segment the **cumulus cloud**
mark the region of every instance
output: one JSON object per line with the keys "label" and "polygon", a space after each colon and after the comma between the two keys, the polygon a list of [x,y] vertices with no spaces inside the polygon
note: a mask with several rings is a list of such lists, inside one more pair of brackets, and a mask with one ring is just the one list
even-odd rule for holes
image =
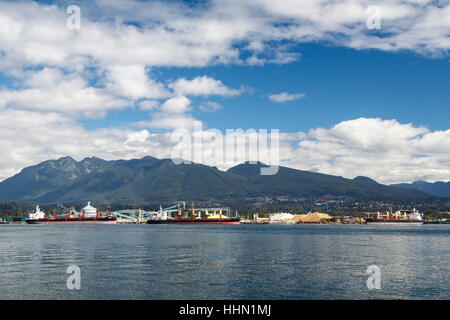
{"label": "cumulus cloud", "polygon": [[159,103],[157,101],[153,100],[144,100],[140,102],[139,101],[138,105],[141,110],[151,110],[156,109],[159,105]]}
{"label": "cumulus cloud", "polygon": [[161,106],[160,110],[163,112],[171,114],[180,114],[190,111],[189,105],[191,103],[189,99],[184,96],[178,96],[180,97],[175,97],[168,100]]}
{"label": "cumulus cloud", "polygon": [[151,120],[144,120],[133,124],[134,126],[139,127],[157,129],[166,129],[170,130],[183,128],[192,131],[195,125],[200,125],[202,127],[201,122],[193,117],[188,113],[192,110],[191,106],[191,102],[186,96],[177,96],[167,100],[155,110]]}
{"label": "cumulus cloud", "polygon": [[117,109],[126,107],[128,102],[99,88],[89,86],[86,80],[76,73],[71,73],[65,74],[61,70],[53,68],[45,68],[38,71],[25,72],[22,79],[23,83],[23,87],[19,89],[0,89],[0,108],[12,108],[20,110],[24,110],[46,112],[57,112],[70,115],[79,118],[94,118],[103,117],[108,109]]}
{"label": "cumulus cloud", "polygon": [[349,178],[359,175],[368,176],[382,183],[411,182],[415,180],[435,181],[440,180],[449,180],[450,174],[450,156],[448,152],[450,145],[450,130],[442,131],[431,131],[424,127],[417,127],[410,124],[402,124],[395,120],[384,120],[377,118],[360,118],[339,123],[329,129],[321,128],[312,129],[288,152],[289,158],[285,158],[286,163],[296,168],[343,176]]}
{"label": "cumulus cloud", "polygon": [[283,93],[269,95],[269,99],[275,102],[284,102],[297,100],[302,98],[305,97],[305,94],[303,93],[290,94],[286,92],[281,92]]}
{"label": "cumulus cloud", "polygon": [[129,97],[133,99],[144,98],[156,99],[161,98],[168,97],[169,93],[165,88],[163,84],[156,82],[148,77],[146,73],[145,66],[141,65],[116,65],[114,66],[108,67],[107,76],[108,82],[107,86],[110,92],[122,96]]}
{"label": "cumulus cloud", "polygon": [[223,106],[220,104],[216,102],[212,101],[208,101],[200,105],[199,109],[205,112],[214,112],[219,110],[222,109]]}
{"label": "cumulus cloud", "polygon": [[[327,41],[358,49],[373,48],[391,51],[405,49],[427,54],[436,54],[449,51],[450,45],[448,34],[450,10],[449,4],[426,1],[420,2],[408,2],[401,0],[381,0],[376,3],[381,13],[382,29],[375,32],[367,29],[367,7],[373,3],[365,0],[348,0],[333,2],[323,0],[311,1],[233,0],[211,1],[206,5],[195,5],[194,9],[179,2],[146,2],[129,0],[125,2],[119,1],[81,1],[83,22],[81,29],[75,32],[65,28],[65,8],[32,2],[1,2],[0,27],[0,48],[8,59],[2,62],[2,68],[41,64],[76,68],[91,61],[101,68],[111,65],[174,66],[197,67],[220,63],[242,63],[241,54],[243,49],[253,54],[253,61],[268,62],[271,58],[280,63],[287,63],[295,59],[296,52],[283,45],[287,40],[296,43],[318,41]],[[136,22],[138,26],[121,22],[126,20]],[[240,48],[237,43],[247,44]]]}
{"label": "cumulus cloud", "polygon": [[214,79],[207,76],[200,76],[202,77],[197,77],[191,80],[184,79],[183,77],[168,85],[178,95],[206,96],[214,95],[225,96],[235,96],[240,94],[244,90],[232,89],[227,87],[219,80]]}

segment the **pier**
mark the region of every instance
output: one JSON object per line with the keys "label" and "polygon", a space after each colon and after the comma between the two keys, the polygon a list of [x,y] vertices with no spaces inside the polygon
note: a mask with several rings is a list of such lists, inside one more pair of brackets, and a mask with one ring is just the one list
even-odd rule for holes
{"label": "pier", "polygon": [[231,217],[231,209],[228,207],[218,207],[196,208],[193,206],[187,209],[184,201],[173,206],[165,208],[160,207],[160,210],[156,211],[147,211],[140,209],[125,209],[112,212],[117,218],[118,223],[123,224],[145,224],[149,219],[168,218],[175,218],[185,216],[203,218],[209,217],[212,218],[216,217],[220,218],[225,217]]}

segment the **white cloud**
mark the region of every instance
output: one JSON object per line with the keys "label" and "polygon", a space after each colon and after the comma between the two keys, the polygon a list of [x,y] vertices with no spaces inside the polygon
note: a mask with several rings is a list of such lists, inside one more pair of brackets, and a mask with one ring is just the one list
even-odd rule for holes
{"label": "white cloud", "polygon": [[358,175],[368,176],[382,183],[411,182],[417,180],[435,181],[440,180],[449,180],[450,174],[450,155],[447,150],[450,150],[450,130],[433,132],[423,127],[416,127],[411,124],[402,124],[395,120],[384,120],[376,118],[360,118],[339,123],[329,129],[319,128],[310,130],[305,139],[301,139],[296,146],[291,148],[284,158],[286,164],[304,170],[310,170],[352,178]]}
{"label": "white cloud", "polygon": [[163,103],[160,108],[161,111],[170,114],[179,114],[184,113],[190,110],[189,106],[191,102],[190,101],[189,99],[184,96],[179,96],[170,99]]}
{"label": "white cloud", "polygon": [[168,85],[178,95],[206,96],[214,95],[225,96],[235,96],[241,94],[243,90],[232,89],[225,86],[220,80],[216,80],[207,76],[200,76],[202,77],[197,77],[191,80],[184,79],[183,77]]}
{"label": "white cloud", "polygon": [[75,73],[64,74],[60,69],[51,68],[45,68],[39,71],[26,72],[23,79],[24,87],[16,90],[12,89],[0,89],[0,108],[13,108],[19,110],[24,110],[46,112],[58,112],[62,114],[69,114],[74,117],[79,118],[96,118],[103,117],[108,109],[116,109],[123,108],[129,105],[128,102],[113,95],[109,94],[102,89],[89,86],[86,80]]}
{"label": "white cloud", "polygon": [[303,93],[290,94],[286,92],[281,92],[283,93],[269,95],[269,99],[276,102],[284,102],[297,100],[302,98],[305,97],[305,94]]}
{"label": "white cloud", "polygon": [[216,102],[212,101],[208,101],[202,104],[201,104],[199,108],[203,111],[206,112],[214,112],[219,110],[222,109],[223,106],[220,104]]}
{"label": "white cloud", "polygon": [[153,100],[144,100],[140,102],[139,101],[138,105],[141,110],[151,110],[156,109],[159,105],[159,103],[157,101]]}
{"label": "white cloud", "polygon": [[131,99],[146,98],[155,99],[167,97],[170,94],[165,89],[163,84],[155,82],[154,80],[149,79],[146,73],[145,66],[141,65],[116,65],[114,66],[108,67],[107,76],[108,82],[107,86],[110,92],[118,95],[133,98]]}
{"label": "white cloud", "polygon": [[152,120],[145,120],[132,124],[135,126],[143,128],[162,129],[166,129],[170,130],[182,128],[192,131],[195,125],[201,123],[200,121],[192,117],[189,113],[191,110],[191,102],[186,96],[176,96],[165,101],[156,111],[152,116]]}
{"label": "white cloud", "polygon": [[[81,29],[75,32],[65,28],[65,8],[28,2],[0,2],[0,50],[4,51],[7,59],[0,64],[5,68],[16,68],[21,65],[37,65],[41,64],[77,68],[80,63],[93,62],[99,67],[106,69],[110,65],[133,66],[182,66],[197,67],[220,63],[242,63],[240,56],[242,50],[247,50],[254,54],[248,62],[257,63],[271,62],[286,63],[298,58],[298,52],[280,44],[287,42],[296,43],[316,41],[327,41],[358,49],[373,48],[391,51],[405,49],[427,54],[447,52],[450,48],[448,29],[450,25],[450,5],[430,2],[408,2],[401,0],[379,0],[376,5],[381,8],[382,29],[377,33],[367,29],[366,22],[369,15],[366,10],[371,2],[364,0],[347,0],[332,2],[323,0],[313,1],[295,1],[253,0],[245,1],[224,0],[212,1],[206,6],[197,5],[194,10],[178,2],[173,3],[129,1],[125,2],[109,1],[81,2],[83,23]],[[139,23],[142,27],[124,24],[127,19]],[[236,43],[244,43],[243,49],[236,48]]]}

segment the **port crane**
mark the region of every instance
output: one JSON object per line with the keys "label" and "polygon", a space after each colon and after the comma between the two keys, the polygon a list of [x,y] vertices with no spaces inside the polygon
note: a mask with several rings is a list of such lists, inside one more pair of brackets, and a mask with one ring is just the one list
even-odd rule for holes
{"label": "port crane", "polygon": [[140,209],[125,209],[112,212],[112,214],[122,219],[129,220],[135,223],[139,223],[143,222],[152,216],[162,212],[170,213],[173,212],[177,212],[180,205],[181,204],[177,204],[177,205],[162,209],[161,207],[159,211],[147,211]]}
{"label": "port crane", "polygon": [[328,212],[329,206],[327,201],[319,202],[312,201],[310,204],[309,212],[313,212],[312,211],[313,206],[325,206],[326,214],[328,214]]}

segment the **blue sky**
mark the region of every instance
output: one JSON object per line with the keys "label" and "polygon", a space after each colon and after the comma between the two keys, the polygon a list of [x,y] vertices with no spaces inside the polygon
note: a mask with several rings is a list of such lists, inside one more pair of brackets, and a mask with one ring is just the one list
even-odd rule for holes
{"label": "blue sky", "polygon": [[[249,0],[161,1],[111,0],[78,1],[76,8],[71,1],[0,1],[0,146],[4,155],[0,162],[0,180],[13,175],[23,168],[41,161],[69,155],[78,160],[94,156],[106,159],[127,159],[151,156],[168,159],[185,142],[174,139],[174,133],[183,128],[190,137],[196,124],[203,123],[203,136],[211,135],[211,129],[260,129],[279,129],[279,163],[286,166],[348,177],[365,175],[383,183],[450,180],[449,76],[450,72],[450,4],[437,1],[370,0],[346,0],[331,2],[324,0]],[[213,144],[203,141],[201,146],[206,155],[213,152]],[[224,170],[239,162],[213,163]]]}

